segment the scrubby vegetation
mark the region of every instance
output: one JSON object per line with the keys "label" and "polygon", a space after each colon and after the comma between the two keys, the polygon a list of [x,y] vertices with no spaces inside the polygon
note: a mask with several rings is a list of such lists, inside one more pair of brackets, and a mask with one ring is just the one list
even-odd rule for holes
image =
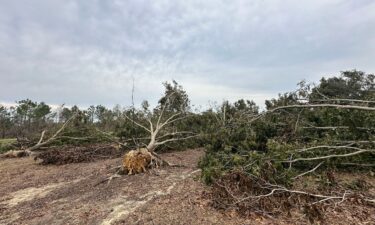
{"label": "scrubby vegetation", "polygon": [[[342,187],[335,177],[335,173],[341,171],[349,171],[353,173],[360,171],[370,171],[375,165],[375,111],[375,92],[374,75],[364,73],[357,71],[343,72],[340,77],[324,78],[316,85],[311,85],[301,82],[298,91],[281,94],[279,98],[266,101],[267,110],[260,113],[250,107],[240,107],[239,102],[232,104],[224,103],[219,114],[222,121],[217,124],[206,147],[207,153],[200,163],[203,179],[208,183],[213,184],[215,205],[221,208],[235,208],[244,213],[255,212],[266,215],[281,213],[290,213],[290,209],[297,208],[311,214],[314,210],[316,219],[321,219],[323,205],[342,202],[348,199],[355,199],[370,204],[374,204],[374,196],[365,196],[354,188]],[[316,176],[315,182],[307,181],[305,176]],[[309,184],[304,186],[300,183]]]}
{"label": "scrubby vegetation", "polygon": [[13,148],[12,144],[17,141],[15,140],[17,139],[0,139],[0,153],[2,153],[12,149]]}
{"label": "scrubby vegetation", "polygon": [[[135,172],[141,172],[154,166],[169,165],[166,161],[160,158],[156,152],[201,147],[205,147],[206,153],[199,163],[202,173],[202,178],[212,189],[213,206],[223,209],[233,208],[245,215],[256,213],[264,215],[273,215],[289,213],[294,210],[298,210],[306,214],[309,220],[322,220],[324,206],[328,204],[337,204],[348,201],[360,204],[374,204],[375,197],[365,192],[369,184],[359,180],[343,183],[335,175],[341,172],[372,174],[375,163],[375,76],[354,70],[342,72],[339,76],[321,79],[318,84],[310,84],[304,81],[300,82],[297,90],[282,94],[277,98],[266,101],[266,107],[263,111],[253,101],[241,99],[232,103],[226,101],[219,105],[200,112],[193,111],[188,95],[177,82],[164,83],[165,92],[155,108],[151,110],[148,102],[144,101],[140,110],[133,107],[123,108],[119,106],[109,109],[100,105],[80,110],[76,105],[70,108],[62,106],[55,110],[44,103],[25,100],[17,102],[17,106],[9,108],[0,106],[0,131],[3,139],[0,143],[0,151],[4,152],[11,149],[22,150],[28,154],[37,152],[36,158],[42,159],[43,164],[58,164],[83,162],[105,157],[124,155],[129,150],[134,150],[126,156],[124,162],[136,162]],[[142,164],[130,155],[142,159]],[[18,155],[17,151],[7,155]],[[128,168],[131,174],[133,168]]]}

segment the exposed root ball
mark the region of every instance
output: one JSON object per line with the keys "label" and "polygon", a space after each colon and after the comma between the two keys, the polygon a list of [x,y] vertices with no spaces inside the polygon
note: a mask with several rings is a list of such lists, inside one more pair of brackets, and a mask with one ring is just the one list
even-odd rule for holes
{"label": "exposed root ball", "polygon": [[141,148],[141,149],[131,151],[126,154],[123,160],[123,166],[128,172],[128,174],[132,174],[145,172],[147,167],[149,167],[153,158],[152,154],[146,149],[145,148]]}

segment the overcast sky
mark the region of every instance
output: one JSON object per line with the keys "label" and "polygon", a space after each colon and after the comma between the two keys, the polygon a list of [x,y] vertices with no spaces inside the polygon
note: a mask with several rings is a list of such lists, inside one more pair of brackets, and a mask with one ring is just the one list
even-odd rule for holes
{"label": "overcast sky", "polygon": [[129,105],[131,101],[132,76],[135,81],[135,95],[137,105],[145,98],[154,103],[162,94],[162,82],[174,79],[185,87],[194,105],[207,105],[209,101],[235,100],[240,98],[253,99],[259,104],[279,93],[295,89],[297,82],[301,80],[316,81],[322,76],[337,75],[340,71],[354,68],[371,73],[375,73],[375,0],[316,0],[312,1],[290,0],[233,0],[221,1],[201,0],[195,1],[159,0],[83,0],[0,0],[0,102],[8,103],[27,98],[52,104],[82,105],[101,104],[108,106],[116,104]]}

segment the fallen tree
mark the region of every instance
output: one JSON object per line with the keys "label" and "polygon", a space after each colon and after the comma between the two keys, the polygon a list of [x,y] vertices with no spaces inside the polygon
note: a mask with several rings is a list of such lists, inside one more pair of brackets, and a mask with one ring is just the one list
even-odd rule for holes
{"label": "fallen tree", "polygon": [[46,130],[42,131],[41,135],[38,141],[35,145],[29,147],[23,150],[11,150],[1,155],[0,154],[0,158],[12,158],[16,157],[33,156],[37,156],[38,153],[34,152],[40,148],[46,146],[56,140],[60,138],[68,138],[65,136],[66,137],[60,135],[72,121],[76,118],[77,114],[74,114],[74,115],[64,122],[60,128],[50,137],[44,141]]}
{"label": "fallen tree", "polygon": [[[227,123],[217,123],[207,146],[207,153],[200,163],[202,170],[202,178],[208,183],[212,184],[212,201],[214,206],[221,209],[234,209],[243,214],[255,213],[273,217],[279,214],[287,215],[292,211],[300,210],[309,218],[314,214],[323,219],[325,210],[328,206],[349,205],[354,202],[360,205],[369,205],[374,206],[375,200],[373,193],[365,190],[373,183],[367,184],[365,180],[358,178],[365,171],[371,175],[375,157],[375,145],[373,131],[375,124],[374,116],[375,108],[373,87],[355,83],[360,79],[356,78],[345,82],[338,79],[332,79],[332,84],[315,87],[325,91],[315,89],[311,92],[305,92],[302,96],[293,92],[285,94],[266,102],[267,110],[260,113],[250,114],[241,114],[241,109],[234,104],[229,107],[233,116],[225,120]],[[341,89],[344,93],[336,91],[338,81],[349,86]],[[224,110],[218,112],[219,115],[230,115],[224,106]],[[341,175],[350,176],[350,180],[340,179]],[[323,101],[315,98],[324,95]],[[359,96],[358,99],[349,99],[353,96]]]}
{"label": "fallen tree", "polygon": [[124,169],[130,174],[145,172],[147,168],[152,168],[164,165],[171,166],[175,166],[160,157],[155,151],[157,147],[172,142],[179,141],[188,139],[198,136],[192,132],[186,131],[179,131],[172,125],[176,122],[182,120],[188,116],[185,112],[169,112],[167,116],[168,107],[173,103],[173,98],[177,93],[173,92],[165,97],[165,102],[158,107],[159,110],[154,110],[154,113],[147,113],[144,119],[148,122],[148,126],[142,124],[142,122],[138,122],[126,115],[125,115],[128,120],[149,133],[149,140],[148,144],[141,144],[144,146],[137,149],[129,151],[124,157],[123,164]]}

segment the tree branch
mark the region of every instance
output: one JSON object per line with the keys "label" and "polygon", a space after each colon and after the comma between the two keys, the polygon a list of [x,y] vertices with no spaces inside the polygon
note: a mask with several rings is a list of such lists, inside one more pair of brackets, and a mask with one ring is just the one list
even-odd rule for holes
{"label": "tree branch", "polygon": [[[175,114],[174,114],[170,117],[163,123],[160,125],[160,128],[164,127],[166,125],[175,121],[177,120],[172,120],[177,116],[181,114],[180,112]],[[183,118],[177,118],[179,120]]]}
{"label": "tree branch", "polygon": [[173,136],[181,134],[194,134],[194,132],[180,131],[182,132],[174,132],[168,133],[160,137],[155,138],[158,140],[158,139],[162,139],[169,136]]}
{"label": "tree branch", "polygon": [[135,121],[126,115],[126,113],[124,113],[125,117],[132,122],[138,126],[142,128],[151,133],[151,130],[139,123]]}
{"label": "tree branch", "polygon": [[173,92],[167,96],[166,97],[165,103],[162,108],[162,110],[158,118],[157,122],[156,127],[159,127],[160,122],[166,108],[169,103],[170,97],[174,94],[176,93],[174,92]]}
{"label": "tree branch", "polygon": [[46,131],[44,131],[46,130],[42,131],[41,136],[37,144],[43,143],[42,142]]}
{"label": "tree branch", "polygon": [[362,150],[361,148],[353,147],[350,146],[351,144],[347,145],[341,146],[333,146],[327,145],[315,146],[292,151],[293,152],[299,152],[297,153],[305,152],[311,150],[322,149],[326,148],[331,149],[347,149],[358,150]]}
{"label": "tree branch", "polygon": [[184,140],[196,137],[199,135],[192,135],[194,136],[190,136],[181,138],[174,138],[165,140],[160,142],[156,142],[155,144],[156,146],[168,143],[169,142],[177,141],[180,140]]}
{"label": "tree branch", "polygon": [[296,176],[292,178],[293,180],[303,176],[309,173],[312,173],[313,172],[321,166],[324,162],[324,161],[320,163],[317,165],[317,166],[310,170]]}
{"label": "tree branch", "polygon": [[[300,127],[303,129],[310,129],[327,130],[331,130],[344,129],[348,129],[351,127],[347,126],[333,126],[321,127],[312,126],[308,127]],[[362,127],[354,127],[355,129],[362,130],[375,130],[375,128],[369,127],[370,128]]]}
{"label": "tree branch", "polygon": [[31,156],[34,155],[33,151],[38,149],[50,143],[58,138],[58,136],[66,127],[77,115],[77,113],[76,113],[65,122],[60,129],[56,131],[54,135],[47,140],[43,142],[44,134],[45,136],[45,131],[43,131],[39,140],[36,145],[35,145],[24,150],[15,150],[9,151],[5,153],[0,155],[0,158],[15,157]]}
{"label": "tree branch", "polygon": [[76,113],[65,122],[62,126],[52,137],[47,140],[43,142],[42,141],[44,135],[44,131],[43,130],[42,135],[40,141],[35,145],[31,147],[26,149],[25,152],[29,152],[28,153],[32,152],[32,151],[37,149],[48,144],[56,139],[57,137],[66,127],[77,115],[77,113]]}
{"label": "tree branch", "polygon": [[339,158],[348,157],[364,153],[373,152],[375,152],[375,150],[373,149],[363,149],[358,151],[345,154],[336,154],[324,156],[319,157],[307,158],[298,158],[293,160],[283,161],[282,162],[288,163],[292,163],[300,161],[310,161],[326,159],[333,158]]}
{"label": "tree branch", "polygon": [[323,99],[315,100],[316,99],[310,101],[317,102],[330,102],[334,101],[341,102],[339,101],[344,102],[349,102],[364,103],[375,103],[375,101],[367,100],[350,99]]}
{"label": "tree branch", "polygon": [[283,109],[296,108],[320,108],[325,107],[341,109],[357,109],[362,110],[375,111],[375,107],[360,106],[354,105],[347,105],[329,104],[307,104],[303,105],[290,105],[277,107],[269,110],[266,112],[268,113],[276,111]]}
{"label": "tree branch", "polygon": [[281,110],[285,109],[298,108],[325,108],[323,107],[342,109],[354,109],[370,111],[375,111],[375,107],[360,106],[354,105],[348,105],[328,104],[302,104],[300,105],[292,105],[280,106],[266,111],[252,118],[247,122],[250,123],[251,123],[263,117],[267,114],[275,112]]}

